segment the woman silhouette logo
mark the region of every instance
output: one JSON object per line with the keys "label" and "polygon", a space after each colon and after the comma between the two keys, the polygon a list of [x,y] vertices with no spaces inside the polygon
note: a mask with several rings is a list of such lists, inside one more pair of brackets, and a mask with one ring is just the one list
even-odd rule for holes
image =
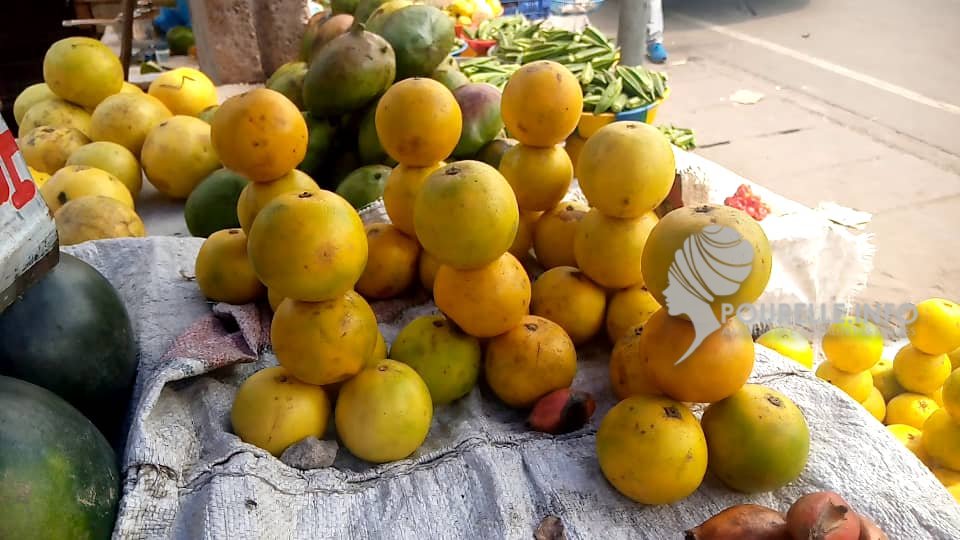
{"label": "woman silhouette logo", "polygon": [[681,249],[676,250],[674,260],[668,271],[668,285],[664,292],[668,314],[672,316],[687,314],[694,327],[694,340],[686,352],[676,361],[678,365],[692,354],[704,340],[721,326],[712,308],[712,304],[716,297],[730,295],[736,292],[742,283],[751,274],[754,255],[753,247],[734,229],[718,225],[707,225],[701,231],[686,238]]}

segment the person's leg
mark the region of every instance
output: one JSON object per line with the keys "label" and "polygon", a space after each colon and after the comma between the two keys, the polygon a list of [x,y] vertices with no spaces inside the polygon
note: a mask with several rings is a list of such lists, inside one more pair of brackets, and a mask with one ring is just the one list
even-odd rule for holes
{"label": "person's leg", "polygon": [[662,42],[663,32],[663,25],[662,0],[645,0],[647,12],[647,43]]}
{"label": "person's leg", "polygon": [[647,55],[654,63],[662,63],[666,61],[667,57],[667,52],[663,45],[663,29],[664,25],[662,7],[662,0],[645,0],[648,18],[646,32],[647,30]]}

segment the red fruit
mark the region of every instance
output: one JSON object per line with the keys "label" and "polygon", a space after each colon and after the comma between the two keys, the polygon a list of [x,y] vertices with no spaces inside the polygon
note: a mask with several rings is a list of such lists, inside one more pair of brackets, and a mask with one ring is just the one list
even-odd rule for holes
{"label": "red fruit", "polygon": [[808,494],[801,497],[791,506],[787,513],[787,527],[793,540],[859,540],[861,527],[859,517],[839,495],[833,492],[825,491]]}
{"label": "red fruit", "polygon": [[752,190],[748,185],[743,184],[739,186],[734,195],[725,199],[724,204],[731,207],[736,208],[745,212],[758,221],[764,219],[769,213],[769,209]]}
{"label": "red fruit", "polygon": [[889,538],[871,518],[861,514],[859,516],[861,526],[860,531],[859,540],[889,540]]}
{"label": "red fruit", "polygon": [[685,531],[684,540],[790,540],[784,516],[780,513],[772,509],[754,504],[741,504],[723,510],[695,528]]}
{"label": "red fruit", "polygon": [[537,431],[554,434],[570,432],[580,428],[587,423],[594,412],[596,407],[595,401],[589,393],[564,388],[550,392],[538,400],[531,411],[528,421],[531,428]]}

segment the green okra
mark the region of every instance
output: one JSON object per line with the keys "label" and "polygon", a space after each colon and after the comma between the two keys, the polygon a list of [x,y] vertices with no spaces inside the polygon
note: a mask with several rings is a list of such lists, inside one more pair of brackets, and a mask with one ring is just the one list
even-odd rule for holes
{"label": "green okra", "polygon": [[616,96],[610,108],[611,112],[615,113],[619,113],[624,110],[625,106],[628,99],[626,95],[621,93]]}
{"label": "green okra", "polygon": [[613,104],[615,99],[622,92],[622,83],[620,79],[615,79],[604,91],[594,110],[597,115],[607,111]]}

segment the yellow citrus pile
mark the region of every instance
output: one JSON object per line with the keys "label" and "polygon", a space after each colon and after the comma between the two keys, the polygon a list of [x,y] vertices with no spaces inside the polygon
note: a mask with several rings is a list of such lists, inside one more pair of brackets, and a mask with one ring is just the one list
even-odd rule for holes
{"label": "yellow citrus pile", "polygon": [[948,489],[960,485],[960,369],[960,305],[944,299],[932,298],[916,304],[916,319],[907,326],[908,343],[897,352],[893,361],[882,359],[883,339],[876,327],[865,321],[852,319],[832,325],[823,340],[823,349],[828,359],[816,370],[819,376],[836,385],[866,408],[877,420],[885,423],[892,434],[932,470]]}
{"label": "yellow citrus pile", "polygon": [[[146,235],[143,222],[134,210],[134,200],[141,190],[141,169],[137,153],[103,135],[97,113],[105,102],[120,96],[144,96],[140,89],[125,82],[120,61],[107,46],[96,40],[80,37],[71,37],[55,42],[46,52],[43,64],[44,82],[29,86],[18,95],[14,104],[14,118],[19,126],[19,145],[32,177],[49,208],[53,211],[61,245],[71,245],[89,240]],[[169,116],[169,111],[160,103],[160,108]]]}
{"label": "yellow citrus pile", "polygon": [[310,176],[295,169],[306,153],[308,130],[302,114],[287,98],[271,89],[256,89],[228,100],[213,113],[211,142],[227,167],[251,180],[240,194],[236,212],[242,227],[215,232],[202,244],[195,267],[200,290],[210,299],[234,303],[253,302],[267,294],[275,311],[271,326],[272,345],[280,366],[260,371],[245,381],[238,392],[230,415],[235,433],[241,438],[278,456],[290,445],[308,436],[323,437],[328,424],[331,394],[338,393],[334,413],[338,436],[357,457],[375,462],[399,459],[411,454],[425,439],[433,413],[429,393],[422,379],[408,366],[387,360],[384,341],[372,308],[357,291],[365,268],[369,268],[367,234],[355,209],[342,196],[320,189]]}
{"label": "yellow citrus pile", "polygon": [[[614,345],[610,363],[610,381],[620,401],[601,422],[596,445],[601,469],[614,487],[632,499],[649,504],[671,503],[696,491],[709,467],[729,487],[744,492],[770,491],[797,478],[806,463],[810,437],[802,413],[786,396],[767,387],[745,384],[753,365],[754,349],[749,330],[735,317],[719,318],[725,308],[755,301],[765,288],[771,265],[770,246],[757,223],[739,210],[717,206],[678,209],[659,219],[655,213],[672,187],[675,174],[673,151],[661,132],[645,124],[621,121],[597,130],[581,148],[576,172],[589,205],[565,200],[575,169],[561,145],[577,126],[583,101],[578,82],[566,68],[552,62],[535,62],[518,69],[506,86],[501,99],[502,122],[519,143],[505,148],[497,167],[473,159],[446,163],[461,137],[463,114],[452,92],[435,80],[411,77],[390,86],[378,100],[373,118],[378,142],[396,165],[387,177],[382,196],[390,222],[364,225],[347,200],[319,188],[309,175],[296,170],[310,138],[303,116],[292,102],[272,90],[260,89],[229,99],[213,113],[210,144],[227,168],[249,179],[236,204],[240,227],[216,232],[201,247],[196,266],[200,289],[212,300],[241,303],[267,298],[274,311],[270,337],[280,366],[260,371],[241,385],[232,412],[233,429],[242,439],[277,455],[306,436],[324,437],[331,408],[338,438],[354,456],[375,463],[405,458],[416,450],[428,434],[434,408],[467,396],[482,375],[497,398],[512,408],[529,409],[570,388],[577,374],[577,347],[605,334]],[[432,293],[439,313],[420,316],[402,328],[388,351],[369,303],[408,294],[418,282]],[[718,286],[715,280],[691,286],[692,272],[677,255],[693,245],[725,264],[714,277],[736,281],[736,288]],[[523,262],[533,255],[545,269],[532,285]],[[689,402],[710,403],[702,422],[691,413]]]}
{"label": "yellow citrus pile", "polygon": [[139,87],[125,82],[120,61],[101,41],[83,37],[69,37],[53,43],[43,59],[44,83],[33,84],[21,92],[14,103],[14,117],[19,126],[19,143],[33,179],[54,214],[61,244],[68,245],[91,240],[145,235],[143,222],[134,210],[134,203],[141,191],[143,174],[162,194],[184,200],[201,181],[220,167],[220,160],[210,141],[210,125],[196,117],[202,110],[217,105],[216,87],[203,73],[191,68],[180,68],[162,73],[144,93]]}

